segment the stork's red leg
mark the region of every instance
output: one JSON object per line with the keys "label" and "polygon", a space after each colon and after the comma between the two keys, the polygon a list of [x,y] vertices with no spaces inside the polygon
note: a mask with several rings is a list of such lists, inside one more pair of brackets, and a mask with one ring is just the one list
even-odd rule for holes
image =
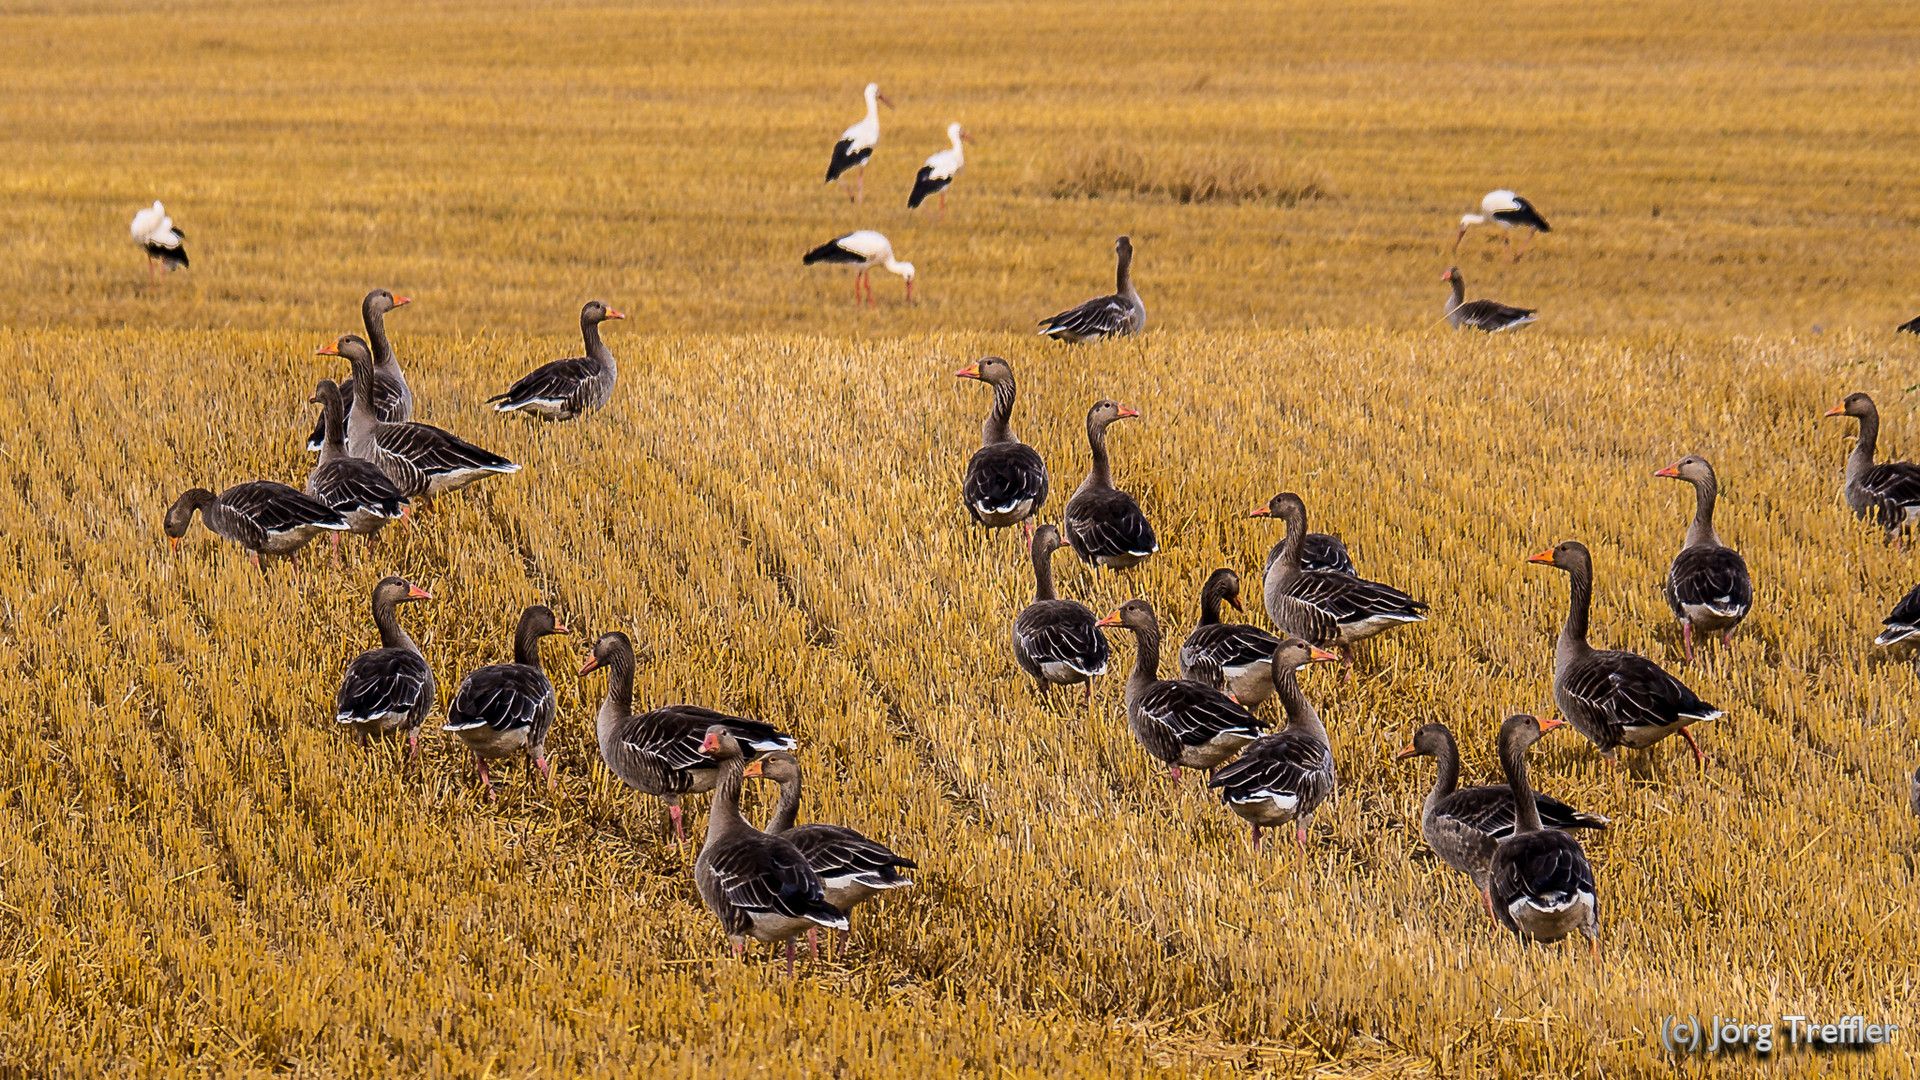
{"label": "stork's red leg", "polygon": [[1706,761],[1705,756],[1687,726],[1682,726],[1679,730],[1692,750],[1698,766],[1703,769]]}

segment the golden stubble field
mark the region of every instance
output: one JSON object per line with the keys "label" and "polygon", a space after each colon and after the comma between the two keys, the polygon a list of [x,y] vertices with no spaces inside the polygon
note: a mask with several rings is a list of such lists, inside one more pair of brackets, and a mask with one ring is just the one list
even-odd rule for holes
{"label": "golden stubble field", "polygon": [[[1635,1075],[1671,1069],[1649,1043],[1661,1013],[1915,1017],[1915,822],[1903,813],[1915,675],[1866,644],[1915,571],[1837,501],[1850,424],[1818,415],[1855,388],[1881,401],[1885,454],[1913,455],[1913,347],[1887,332],[1911,314],[1913,11],[1880,7],[1390,6],[1193,11],[1174,4],[604,9],[52,6],[0,4],[0,110],[11,132],[0,211],[1,428],[0,689],[0,1070],[9,1075],[1189,1075]],[[1335,741],[1343,787],[1307,854],[1249,852],[1237,818],[1149,766],[1120,719],[1126,641],[1092,706],[1034,699],[1005,650],[1005,626],[1032,589],[1024,559],[966,527],[956,488],[989,396],[951,373],[987,352],[1009,357],[1022,383],[1015,426],[1053,465],[1056,513],[1085,467],[1084,408],[1109,395],[1144,412],[1113,431],[1117,476],[1156,520],[1164,549],[1141,573],[1097,578],[1059,557],[1062,590],[1100,608],[1143,594],[1183,633],[1206,571],[1231,564],[1251,578],[1279,530],[1244,513],[1285,485],[1352,546],[1363,571],[1433,602],[1432,620],[1367,649],[1361,678],[1306,677]],[[1508,710],[1545,710],[1566,578],[1521,560],[1570,536],[1596,552],[1595,641],[1679,662],[1658,582],[1692,511],[1689,489],[1649,474],[1690,450],[1712,458],[1724,485],[1718,528],[1754,568],[1758,606],[1734,643],[1684,676],[1730,716],[1701,730],[1709,771],[1667,745],[1620,775],[1563,731],[1535,754],[1536,784],[1617,822],[1589,845],[1606,905],[1602,962],[1573,947],[1520,952],[1490,929],[1468,885],[1425,852],[1414,818],[1432,771],[1389,759],[1422,722],[1454,726],[1475,779],[1492,775],[1491,732]],[[861,910],[853,956],[784,975],[731,961],[661,823],[600,767],[590,726],[602,679],[573,679],[585,640],[616,627],[641,647],[638,702],[690,701],[770,719],[803,739],[811,815],[855,825],[921,861],[917,887]],[[179,488],[303,477],[316,357],[374,283],[416,297],[388,322],[425,418],[524,462],[348,565],[261,576],[201,529],[170,557],[158,521]],[[406,573],[438,598],[405,611],[448,693],[466,669],[502,658],[519,607],[544,600],[578,633],[543,648],[561,695],[555,798],[510,766],[496,804],[477,799],[467,757],[433,737],[417,773],[332,731],[331,692],[346,657],[374,642],[364,596],[385,572]],[[1500,182],[1535,197],[1557,228],[1515,267],[1472,238],[1461,254],[1473,290],[1547,310],[1516,338],[1456,337],[1434,329],[1451,220]],[[1332,194],[1290,206],[1053,197],[1081,153],[1137,143],[1157,170],[1250,163]],[[577,350],[575,311],[595,295],[635,316],[607,332],[623,378],[608,410],[563,428],[496,421],[477,403],[538,361]],[[1143,340],[1068,350],[1031,339],[1028,320],[1107,288],[1112,235],[1132,232],[1153,328]],[[923,275],[916,309],[880,274],[880,310],[854,314],[846,275],[802,270],[805,247],[863,224],[886,230]],[[860,210],[817,179],[869,76],[897,100]],[[944,224],[897,205],[950,117],[979,138]],[[196,268],[150,289],[124,221],[158,196],[186,229]],[[1904,1076],[1912,1058],[1890,1052],[1822,1061],[1833,1072]],[[1697,1066],[1741,1076],[1750,1058]]]}

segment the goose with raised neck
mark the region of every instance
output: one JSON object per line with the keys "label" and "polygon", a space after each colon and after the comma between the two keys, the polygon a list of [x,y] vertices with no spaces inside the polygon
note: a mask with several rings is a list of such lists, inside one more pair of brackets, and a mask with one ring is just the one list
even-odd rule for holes
{"label": "goose with raised neck", "polygon": [[[324,378],[318,382],[312,402],[320,405],[324,435],[318,458],[307,478],[306,493],[332,507],[346,519],[351,534],[373,537],[388,523],[401,517],[409,501],[383,470],[371,462],[352,457],[346,450],[344,413],[339,386]],[[336,554],[342,535],[336,531],[333,538]]]}
{"label": "goose with raised neck", "polygon": [[1249,512],[1251,517],[1271,517],[1282,521],[1287,529],[1279,554],[1268,566],[1263,588],[1266,609],[1275,627],[1321,648],[1339,649],[1348,667],[1352,666],[1352,645],[1398,625],[1425,621],[1426,604],[1391,586],[1336,571],[1306,570],[1303,560],[1308,518],[1304,500],[1296,493],[1283,491]]}
{"label": "goose with raised neck", "polygon": [[1051,557],[1062,545],[1056,528],[1046,523],[1036,529],[1031,542],[1031,558],[1035,579],[1035,599],[1015,617],[1011,629],[1012,646],[1018,665],[1034,680],[1036,690],[1044,692],[1053,686],[1085,683],[1087,701],[1091,701],[1093,678],[1106,674],[1111,649],[1092,611],[1080,602],[1056,598]]}
{"label": "goose with raised neck", "polygon": [[822,881],[799,849],[787,839],[756,830],[740,812],[739,799],[747,763],[741,745],[725,727],[717,724],[703,737],[701,752],[714,760],[718,772],[704,844],[694,865],[695,884],[710,912],[718,919],[737,956],[744,955],[747,938],[770,944],[785,943],[789,977],[794,973],[794,935],[819,928],[847,930],[847,916],[827,902]]}
{"label": "goose with raised neck", "polygon": [[1569,575],[1569,611],[1555,645],[1554,700],[1567,720],[1613,764],[1619,748],[1644,749],[1677,732],[1684,737],[1702,768],[1706,760],[1688,726],[1722,717],[1725,713],[1698,698],[1691,689],[1651,660],[1631,652],[1593,649],[1587,640],[1594,577],[1591,556],[1584,544],[1571,540],[1529,557],[1528,562],[1558,568]]}
{"label": "goose with raised neck", "polygon": [[1112,294],[1096,297],[1075,307],[1040,320],[1039,335],[1066,342],[1076,343],[1116,336],[1129,336],[1144,331],[1146,311],[1131,277],[1133,247],[1129,237],[1121,236],[1116,241],[1116,291]]}
{"label": "goose with raised neck", "polygon": [[[1221,609],[1223,602],[1244,613],[1240,595],[1240,578],[1232,568],[1218,568],[1209,575],[1200,592],[1198,625],[1187,635],[1177,656],[1182,677],[1206,683],[1216,670],[1223,686],[1239,704],[1252,709],[1273,695],[1274,682],[1270,661],[1280,639],[1250,624],[1222,622]],[[1196,665],[1203,666],[1209,677],[1195,675]]]}
{"label": "goose with raised neck", "polygon": [[1145,752],[1167,766],[1171,779],[1178,781],[1182,767],[1215,769],[1260,735],[1261,723],[1220,688],[1191,680],[1158,678],[1162,634],[1151,603],[1133,598],[1097,624],[1123,627],[1135,635],[1136,663],[1126,685],[1125,698],[1129,729]]}
{"label": "goose with raised neck", "polygon": [[1514,833],[1499,842],[1489,861],[1487,877],[1489,899],[1495,920],[1524,941],[1554,942],[1576,932],[1586,935],[1597,955],[1599,901],[1594,876],[1580,843],[1567,832],[1544,828],[1527,772],[1526,751],[1545,733],[1565,722],[1522,714],[1510,717],[1502,724],[1498,747],[1515,811]]}
{"label": "goose with raised neck", "polygon": [[[375,420],[382,422],[404,422],[413,418],[413,396],[387,334],[383,319],[388,313],[411,302],[409,298],[396,296],[384,288],[375,288],[362,299],[362,315],[373,360],[374,377],[370,384]],[[358,379],[350,377],[339,385],[343,407],[350,411],[355,407]],[[325,438],[324,416],[310,434],[307,445],[309,452],[321,450]]]}
{"label": "goose with raised neck", "polygon": [[1753,593],[1747,566],[1739,553],[1724,544],[1714,530],[1714,513],[1718,491],[1717,478],[1710,463],[1699,455],[1689,455],[1653,475],[1685,481],[1695,489],[1695,512],[1682,548],[1669,565],[1665,593],[1669,606],[1682,628],[1683,646],[1688,663],[1694,659],[1693,637],[1697,631],[1729,645],[1733,632],[1751,610]]}
{"label": "goose with raised neck", "polygon": [[489,799],[494,795],[487,762],[506,757],[525,751],[544,776],[550,790],[555,782],[546,754],[546,739],[555,716],[557,695],[540,662],[539,643],[543,637],[569,633],[546,605],[531,605],[524,610],[514,632],[513,662],[483,666],[466,675],[448,707],[445,730],[457,736],[475,756],[479,778]]}
{"label": "goose with raised neck", "polygon": [[1095,402],[1087,413],[1086,428],[1091,454],[1089,470],[1064,509],[1062,526],[1065,541],[1084,562],[1110,569],[1127,569],[1138,565],[1160,549],[1153,527],[1133,496],[1114,487],[1107,445],[1107,428],[1116,421],[1141,415],[1137,411],[1108,399]]}
{"label": "goose with raised neck", "polygon": [[1920,466],[1904,461],[1875,463],[1879,422],[1877,408],[1868,394],[1855,392],[1824,415],[1854,417],[1859,423],[1858,438],[1846,462],[1842,495],[1855,516],[1879,525],[1890,541],[1900,537],[1911,524],[1920,519]]}
{"label": "goose with raised neck", "polygon": [[625,319],[625,315],[596,299],[585,303],[579,316],[585,356],[550,361],[515,382],[507,391],[487,399],[497,413],[514,413],[551,421],[565,421],[604,406],[610,399],[618,376],[617,362],[603,341],[600,327],[604,321]]}
{"label": "goose with raised neck", "polygon": [[1016,438],[1010,423],[1017,393],[1013,370],[1004,358],[990,356],[955,373],[958,378],[977,380],[993,388],[993,405],[983,424],[981,446],[968,461],[962,485],[963,503],[972,519],[989,530],[1020,524],[1030,546],[1032,537],[1032,523],[1044,506],[1049,492],[1049,474],[1040,453]]}
{"label": "goose with raised neck", "polygon": [[433,599],[430,594],[402,577],[388,576],[376,584],[372,592],[371,613],[381,641],[380,647],[361,652],[347,665],[336,693],[336,721],[355,733],[362,747],[373,737],[403,730],[407,733],[409,764],[418,758],[420,728],[436,702],[436,683],[422,652],[398,618],[397,604]]}
{"label": "goose with raised neck", "polygon": [[1287,725],[1283,731],[1263,735],[1249,744],[1237,759],[1217,769],[1208,786],[1220,791],[1223,803],[1250,825],[1253,850],[1260,850],[1262,829],[1294,824],[1296,845],[1303,851],[1314,812],[1337,792],[1337,775],[1329,738],[1320,716],[1299,685],[1297,671],[1309,663],[1331,661],[1337,657],[1293,636],[1278,642],[1269,660],[1273,693],[1286,713]]}
{"label": "goose with raised neck", "polygon": [[674,704],[634,715],[633,686],[637,663],[630,638],[620,630],[601,633],[578,673],[581,678],[599,669],[607,672],[606,690],[595,720],[595,735],[602,759],[611,773],[641,796],[656,797],[665,803],[676,844],[686,841],[681,796],[712,791],[718,774],[717,760],[700,752],[707,732],[717,725],[731,732],[747,755],[797,748],[793,737],[766,723],[689,704]]}
{"label": "goose with raised neck", "polygon": [[487,476],[517,472],[521,466],[432,425],[416,422],[387,423],[375,420],[365,375],[370,372],[372,361],[367,343],[356,335],[346,335],[317,350],[319,354],[346,357],[356,373],[355,406],[347,415],[346,444],[351,456],[375,463],[405,496],[431,498],[460,489]]}

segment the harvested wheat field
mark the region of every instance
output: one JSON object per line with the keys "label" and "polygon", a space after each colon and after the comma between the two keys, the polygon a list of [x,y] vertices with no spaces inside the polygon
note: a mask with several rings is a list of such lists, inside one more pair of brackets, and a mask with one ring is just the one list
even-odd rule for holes
{"label": "harvested wheat field", "polygon": [[[1872,640],[1920,568],[1839,495],[1856,421],[1821,415],[1857,390],[1879,402],[1882,461],[1916,454],[1916,339],[1892,328],[1920,312],[1918,9],[1886,4],[1255,4],[1107,3],[625,6],[0,3],[0,358],[0,662],[0,1076],[1584,1076],[1914,1073],[1919,1021],[1913,667]],[[1020,382],[1012,427],[1051,467],[1050,522],[1088,469],[1087,407],[1108,397],[1141,412],[1110,430],[1114,477],[1153,521],[1160,551],[1134,571],[1054,557],[1059,592],[1103,614],[1146,597],[1177,646],[1212,568],[1236,567],[1259,626],[1261,566],[1284,527],[1248,511],[1291,489],[1370,577],[1430,603],[1426,616],[1299,675],[1328,730],[1340,784],[1297,850],[1287,825],[1260,849],[1193,768],[1175,783],[1129,732],[1123,691],[1136,646],[1116,629],[1106,677],[1038,695],[1010,653],[1007,628],[1035,591],[1020,533],[972,525],[959,489],[992,395],[953,373],[989,354],[1008,358]],[[687,796],[688,845],[603,762],[594,727],[607,677],[574,673],[604,631],[633,638],[636,709],[686,701],[790,732],[808,776],[803,819],[849,824],[914,860],[913,883],[858,909],[844,954],[734,953],[694,885],[709,796]],[[1522,947],[1420,835],[1433,762],[1394,758],[1423,723],[1455,730],[1468,782],[1502,782],[1493,738],[1509,713],[1556,717],[1554,647],[1569,578],[1526,557],[1574,538],[1594,555],[1593,644],[1651,657],[1725,715],[1695,727],[1706,767],[1675,737],[1607,764],[1575,730],[1551,732],[1531,755],[1533,785],[1612,823],[1580,836],[1600,898],[1598,956],[1583,937]],[[307,479],[315,381],[347,370],[317,349],[359,328],[359,298],[378,286],[413,299],[386,321],[421,419],[520,463],[381,533],[255,565],[198,523],[172,551],[161,518],[183,489]],[[523,754],[493,765],[494,799],[444,722],[463,674],[510,658],[516,618],[543,603],[570,629],[538,647],[556,694],[548,787]],[[400,612],[439,683],[417,763],[398,739],[358,746],[333,718],[345,664],[378,642],[367,597],[391,573],[433,594]],[[1709,458],[1721,482],[1716,529],[1751,568],[1752,614],[1690,664],[1662,587],[1694,511],[1690,488],[1652,475],[1688,453]],[[620,377],[607,406],[565,424],[498,416],[483,402],[544,361],[578,354],[577,312],[597,297],[627,314],[602,328]],[[1144,335],[1071,346],[1035,337],[1033,321],[1112,288],[1114,237],[1126,233],[1148,318]],[[876,305],[855,309],[845,267],[801,265],[801,254],[856,228],[884,231],[916,282],[875,271]],[[858,205],[820,175],[870,79],[891,99]],[[1450,250],[1456,223],[1493,187],[1520,190],[1554,226],[1514,262],[1490,225]],[[1774,1052],[1669,1053],[1660,1028],[1670,1014],[1776,1024]],[[1441,321],[1451,263],[1477,296],[1540,309],[1537,324],[1488,336]],[[1786,1043],[1788,1015],[1901,1025],[1890,1046],[1822,1051]],[[905,195],[954,120],[974,138],[944,214]],[[152,280],[126,222],[160,198],[193,263]],[[748,781],[746,816],[762,822],[777,790]]]}

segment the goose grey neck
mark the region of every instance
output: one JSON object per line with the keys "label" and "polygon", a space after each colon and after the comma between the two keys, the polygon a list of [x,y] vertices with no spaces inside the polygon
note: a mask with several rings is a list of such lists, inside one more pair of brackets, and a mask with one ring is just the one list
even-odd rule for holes
{"label": "goose grey neck", "polygon": [[1088,476],[1081,486],[1081,490],[1112,487],[1109,457],[1106,445],[1106,425],[1090,416],[1087,425],[1087,430],[1091,452],[1091,462]]}
{"label": "goose grey neck", "polygon": [[368,361],[350,356],[354,385],[353,403],[346,416],[345,436],[348,452],[357,458],[372,459],[376,448],[375,432],[378,424],[373,397],[373,365]]}
{"label": "goose grey neck", "polygon": [[386,373],[391,374],[397,370],[397,360],[384,327],[384,313],[375,306],[375,295],[369,294],[363,301],[363,322],[367,333],[374,366]]}
{"label": "goose grey neck", "polygon": [[1287,531],[1276,566],[1288,581],[1299,575],[1302,571],[1307,524],[1305,512],[1300,506],[1290,504],[1284,507],[1280,515]]}
{"label": "goose grey neck", "polygon": [[1035,577],[1035,603],[1056,600],[1056,595],[1052,567],[1052,551],[1036,543],[1032,552],[1032,559]]}
{"label": "goose grey neck", "polygon": [[1014,441],[1014,436],[1010,427],[1010,420],[1015,403],[1016,389],[1014,381],[1010,378],[992,385],[994,393],[992,409],[982,426],[982,446]]}
{"label": "goose grey neck", "polygon": [[324,436],[317,464],[322,465],[347,457],[345,410],[337,391],[324,397],[322,403]]}
{"label": "goose grey neck", "polygon": [[1157,682],[1162,638],[1158,625],[1135,629],[1136,647],[1136,665],[1128,681],[1127,694],[1130,701],[1150,683]]}
{"label": "goose grey neck", "polygon": [[1440,747],[1434,756],[1436,760],[1436,772],[1435,781],[1427,800],[1428,813],[1432,812],[1439,802],[1457,790],[1459,773],[1459,757],[1456,743],[1450,731],[1443,731]]}
{"label": "goose grey neck", "polygon": [[1450,278],[1451,292],[1449,300],[1445,303],[1445,313],[1449,315],[1464,303],[1464,281],[1456,274]]}
{"label": "goose grey neck", "polygon": [[1200,613],[1197,625],[1204,626],[1217,625],[1221,623],[1221,606],[1224,592],[1214,587],[1203,587],[1200,598]]}
{"label": "goose grey neck", "polygon": [[541,666],[538,645],[542,635],[533,617],[523,616],[516,630],[514,652],[516,663],[537,668]]}
{"label": "goose grey neck", "polygon": [[602,340],[599,322],[582,317],[582,334],[586,351],[588,357],[610,368],[615,366],[614,358]]}
{"label": "goose grey neck", "polygon": [[1131,247],[1123,250],[1118,254],[1116,273],[1116,293],[1132,298],[1137,299],[1131,279],[1130,268],[1132,256]]}
{"label": "goose grey neck", "polygon": [[1694,487],[1696,496],[1696,508],[1694,517],[1687,534],[1684,546],[1690,548],[1705,546],[1712,547],[1723,546],[1714,529],[1713,516],[1717,499],[1717,483],[1710,471],[1706,477],[1691,481]]}
{"label": "goose grey neck", "polygon": [[1288,718],[1287,730],[1300,730],[1310,734],[1323,744],[1329,744],[1328,736],[1318,712],[1307,698],[1299,685],[1296,671],[1275,669],[1273,676],[1275,692]]}
{"label": "goose grey neck", "polygon": [[376,594],[372,604],[373,618],[380,635],[383,648],[402,648],[419,655],[421,651],[398,620],[395,598],[384,594]]}
{"label": "goose grey neck", "polygon": [[745,765],[744,757],[734,756],[723,759],[719,766],[714,795],[709,812],[706,841],[709,846],[735,835],[749,831],[751,827],[741,814],[739,803]]}
{"label": "goose grey neck", "polygon": [[1587,640],[1592,593],[1593,576],[1590,563],[1582,562],[1569,569],[1569,608],[1567,617],[1557,644],[1557,650],[1572,652],[1583,651],[1589,648]]}
{"label": "goose grey neck", "polygon": [[1876,453],[1879,422],[1877,410],[1870,410],[1866,415],[1859,417],[1859,427],[1858,438],[1847,462],[1847,479],[1850,484],[1873,465]]}
{"label": "goose grey neck", "polygon": [[1525,739],[1517,737],[1506,737],[1508,733],[1504,729],[1499,749],[1514,801],[1516,812],[1515,836],[1542,830],[1535,797],[1528,778],[1526,757],[1528,745]]}
{"label": "goose grey neck", "polygon": [[606,691],[600,713],[602,719],[613,720],[632,716],[633,685],[635,670],[635,658],[629,649],[619,649],[606,665],[607,675]]}
{"label": "goose grey neck", "polygon": [[802,797],[802,777],[797,775],[780,783],[780,796],[773,815],[765,831],[771,834],[778,834],[791,830],[797,824],[797,816]]}

